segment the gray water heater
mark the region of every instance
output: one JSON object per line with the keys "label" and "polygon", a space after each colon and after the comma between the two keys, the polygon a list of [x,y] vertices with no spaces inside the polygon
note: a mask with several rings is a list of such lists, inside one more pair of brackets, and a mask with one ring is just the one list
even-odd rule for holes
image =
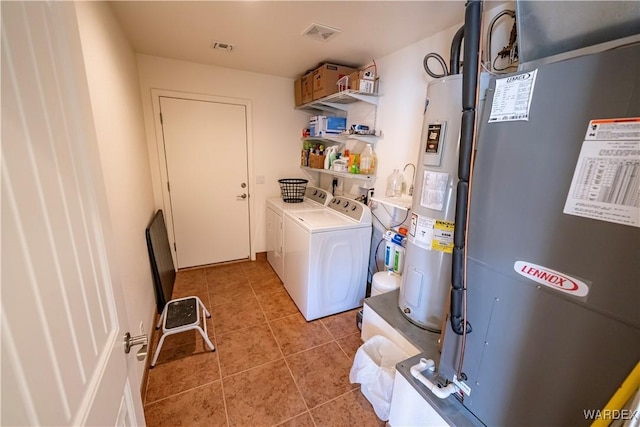
{"label": "gray water heater", "polygon": [[405,316],[413,323],[423,328],[435,331],[440,331],[450,284],[455,206],[461,112],[461,99],[462,75],[453,75],[432,81],[427,88],[428,105],[425,112],[415,178],[410,227],[406,248],[405,261],[399,297],[399,307]]}
{"label": "gray water heater", "polygon": [[[450,288],[456,189],[458,166],[460,129],[462,112],[462,74],[442,77],[430,82],[427,88],[428,105],[424,114],[421,141],[415,178],[410,227],[406,248],[405,261],[399,297],[399,308],[409,321],[424,329],[439,332],[447,309],[447,298]],[[482,94],[488,83],[488,76],[482,76],[480,85]]]}

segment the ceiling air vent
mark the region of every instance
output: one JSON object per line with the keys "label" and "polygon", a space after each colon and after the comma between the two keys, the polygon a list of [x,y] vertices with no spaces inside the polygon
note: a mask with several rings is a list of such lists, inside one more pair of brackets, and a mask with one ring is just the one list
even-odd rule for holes
{"label": "ceiling air vent", "polygon": [[215,42],[212,42],[211,47],[213,49],[220,50],[228,52],[231,52],[233,48],[233,45],[229,43],[217,41],[213,41]]}
{"label": "ceiling air vent", "polygon": [[319,24],[313,23],[308,28],[303,31],[302,35],[303,35],[325,42],[331,39],[336,35],[340,33],[341,30],[323,25]]}

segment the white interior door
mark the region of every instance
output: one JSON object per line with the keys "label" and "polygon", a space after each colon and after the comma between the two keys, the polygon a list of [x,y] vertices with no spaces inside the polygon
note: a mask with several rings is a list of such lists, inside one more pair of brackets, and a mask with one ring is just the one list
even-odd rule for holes
{"label": "white interior door", "polygon": [[86,80],[74,6],[72,2],[2,2],[2,113],[1,210],[2,278],[1,425],[144,425],[141,399],[136,381],[130,378],[122,342],[124,332],[120,326],[127,324],[122,291],[118,283],[112,284],[113,265],[109,263],[109,222]]}
{"label": "white interior door", "polygon": [[160,96],[160,105],[172,218],[178,268],[190,267],[240,259],[247,259],[250,255],[249,197],[247,161],[247,113],[245,105]]}

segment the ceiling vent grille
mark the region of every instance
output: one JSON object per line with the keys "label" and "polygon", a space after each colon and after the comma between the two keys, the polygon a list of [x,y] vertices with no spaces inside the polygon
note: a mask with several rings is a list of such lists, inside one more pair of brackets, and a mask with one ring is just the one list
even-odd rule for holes
{"label": "ceiling vent grille", "polygon": [[341,30],[323,25],[314,23],[312,23],[308,28],[303,31],[302,35],[307,36],[314,39],[326,42],[333,38],[342,31]]}
{"label": "ceiling vent grille", "polygon": [[220,50],[228,52],[231,52],[233,48],[233,45],[229,43],[217,41],[213,41],[211,44],[211,48],[213,49]]}

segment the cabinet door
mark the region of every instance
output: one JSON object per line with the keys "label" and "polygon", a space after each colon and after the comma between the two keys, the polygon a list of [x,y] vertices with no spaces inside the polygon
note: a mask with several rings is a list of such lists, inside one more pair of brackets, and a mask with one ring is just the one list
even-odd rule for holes
{"label": "cabinet door", "polygon": [[283,241],[282,218],[281,216],[271,209],[267,208],[266,211],[267,241],[267,259],[270,264],[282,281],[284,273],[283,252]]}
{"label": "cabinet door", "polygon": [[449,425],[435,410],[413,387],[400,373],[396,372],[389,417],[389,425],[393,427],[406,426],[447,426]]}
{"label": "cabinet door", "polygon": [[275,247],[274,249],[277,255],[282,258],[284,255],[283,242],[284,244],[284,230],[282,217],[278,215],[274,215],[274,231],[273,231],[275,239],[274,238],[275,243]]}

